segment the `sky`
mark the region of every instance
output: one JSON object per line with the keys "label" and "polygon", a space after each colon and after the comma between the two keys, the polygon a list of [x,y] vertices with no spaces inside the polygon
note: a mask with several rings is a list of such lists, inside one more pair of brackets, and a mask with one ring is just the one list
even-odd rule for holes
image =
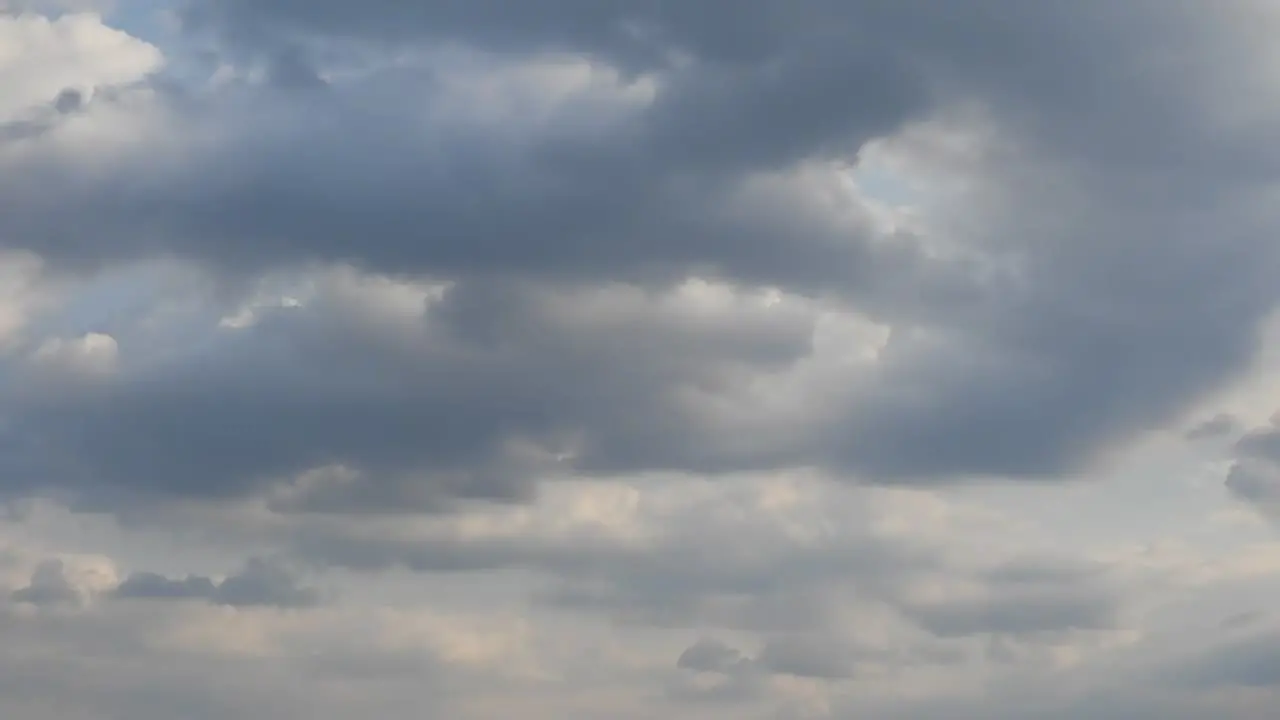
{"label": "sky", "polygon": [[1280,4],[1267,0],[1180,1],[675,0],[0,0],[0,717],[27,720],[605,719],[746,720],[1263,720],[1280,697],[1280,126]]}

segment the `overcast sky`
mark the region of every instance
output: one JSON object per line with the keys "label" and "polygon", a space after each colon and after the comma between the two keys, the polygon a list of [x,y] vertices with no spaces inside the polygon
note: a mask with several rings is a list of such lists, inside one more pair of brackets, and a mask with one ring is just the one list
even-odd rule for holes
{"label": "overcast sky", "polygon": [[1280,174],[1280,3],[1264,0],[207,0],[0,0],[0,717],[24,720],[632,719],[717,720],[1265,720],[1280,697]]}

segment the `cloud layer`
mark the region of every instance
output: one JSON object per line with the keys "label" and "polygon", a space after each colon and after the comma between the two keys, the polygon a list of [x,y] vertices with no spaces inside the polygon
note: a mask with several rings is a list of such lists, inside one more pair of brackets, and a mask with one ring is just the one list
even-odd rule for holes
{"label": "cloud layer", "polygon": [[[539,706],[550,717],[1188,717],[1261,718],[1276,697],[1274,620],[1258,611],[1280,571],[1270,525],[1280,507],[1280,432],[1270,417],[1279,354],[1275,180],[1280,174],[1280,58],[1270,41],[1280,17],[1266,2],[972,2],[960,5],[852,0],[418,2],[118,0],[112,4],[0,3],[0,581],[0,621],[15,641],[0,657],[1,712],[9,717],[347,717],[353,713],[478,718]],[[72,676],[93,679],[64,703],[41,705],[38,694]]]}

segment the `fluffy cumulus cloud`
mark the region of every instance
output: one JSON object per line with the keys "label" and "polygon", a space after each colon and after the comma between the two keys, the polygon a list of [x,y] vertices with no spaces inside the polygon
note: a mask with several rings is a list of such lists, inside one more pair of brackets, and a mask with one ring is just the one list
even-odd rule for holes
{"label": "fluffy cumulus cloud", "polygon": [[0,714],[17,718],[497,717],[726,718],[1264,718],[1280,697],[1280,641],[1269,600],[1280,587],[1280,422],[1272,418],[1280,385],[1279,181],[1280,15],[1268,1],[884,2],[869,0],[610,1],[0,0],[0,626]]}

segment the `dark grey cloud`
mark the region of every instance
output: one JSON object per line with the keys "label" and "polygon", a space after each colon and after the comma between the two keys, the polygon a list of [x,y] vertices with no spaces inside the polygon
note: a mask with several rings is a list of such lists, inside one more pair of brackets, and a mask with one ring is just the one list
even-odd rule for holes
{"label": "dark grey cloud", "polygon": [[[757,652],[750,654],[720,639],[704,636],[685,649],[676,660],[678,675],[670,690],[677,699],[732,704],[769,697],[769,681],[780,676],[804,679],[817,686],[857,679],[863,662],[874,667],[873,672],[882,672],[886,653],[860,647],[836,638],[799,635],[771,637],[761,644]],[[922,661],[929,664],[954,664],[958,658],[925,653],[908,658],[913,649],[903,648],[895,659],[897,669]],[[782,708],[779,713],[795,712]]]}
{"label": "dark grey cloud", "polygon": [[[1120,582],[1109,567],[1035,556],[1018,556],[992,565],[980,558],[955,558],[948,552],[946,538],[883,536],[860,530],[857,509],[834,501],[815,515],[773,515],[761,509],[742,515],[722,511],[734,501],[718,495],[716,506],[693,504],[672,515],[654,517],[617,536],[601,528],[545,533],[533,527],[487,537],[453,531],[414,533],[407,537],[352,527],[343,522],[281,531],[292,552],[322,567],[338,567],[365,573],[399,567],[425,573],[486,573],[517,570],[532,579],[530,598],[541,607],[582,616],[603,616],[625,627],[715,628],[756,634],[766,639],[760,655],[750,658],[753,670],[831,679],[851,675],[861,663],[881,669],[957,664],[963,656],[960,645],[973,639],[999,641],[992,660],[1013,660],[1050,644],[1070,643],[1127,629],[1130,585]],[[858,619],[864,613],[877,626],[890,622],[923,639],[889,647],[859,641]],[[680,662],[692,671],[715,662],[736,663],[726,654],[700,645]],[[796,524],[819,527],[838,522],[847,530],[818,539],[794,536],[784,530]],[[923,597],[919,588],[939,588]]]}
{"label": "dark grey cloud", "polygon": [[202,599],[213,600],[217,591],[217,585],[209,578],[201,576],[188,576],[182,579],[171,579],[163,575],[145,571],[132,573],[116,588],[115,595],[122,598],[155,599]]}
{"label": "dark grey cloud", "polygon": [[1076,595],[1066,593],[1047,597],[1004,597],[972,601],[951,601],[938,605],[929,605],[911,608],[910,613],[921,625],[939,636],[954,637],[982,634],[1021,634],[1083,630],[1108,630],[1117,628],[1117,603],[1115,599],[1090,593]]}
{"label": "dark grey cloud", "polygon": [[1229,630],[1236,630],[1253,626],[1267,619],[1269,615],[1266,611],[1255,610],[1232,614],[1220,621],[1219,627]]}
{"label": "dark grey cloud", "polygon": [[1238,499],[1264,507],[1280,500],[1280,471],[1274,464],[1244,461],[1238,461],[1230,468],[1225,484],[1229,491]]}
{"label": "dark grey cloud", "polygon": [[1234,688],[1271,688],[1280,687],[1280,640],[1272,633],[1259,633],[1246,638],[1228,643],[1181,662],[1169,672],[1169,680],[1186,683],[1199,687]]}
{"label": "dark grey cloud", "polygon": [[[160,91],[156,102],[199,141],[172,140],[178,152],[118,152],[89,174],[51,143],[6,160],[0,178],[0,238],[74,268],[155,256],[190,258],[243,282],[273,269],[343,261],[370,271],[451,281],[427,338],[410,348],[382,342],[341,317],[272,318],[239,336],[89,395],[25,398],[9,441],[26,454],[13,493],[60,483],[99,503],[132,496],[243,497],[322,464],[349,466],[359,480],[294,491],[275,506],[310,511],[437,509],[460,497],[527,500],[543,472],[732,471],[815,466],[880,482],[920,482],[993,475],[1039,479],[1077,472],[1139,431],[1166,423],[1247,366],[1258,326],[1276,304],[1274,215],[1257,200],[1260,182],[1279,170],[1269,123],[1235,123],[1243,98],[1222,95],[1242,69],[1222,58],[1232,42],[1229,14],[1171,2],[1036,4],[989,0],[952,7],[910,2],[697,3],[528,1],[517,9],[447,2],[357,4],[223,1],[203,6],[190,23],[213,31],[229,62],[265,62],[272,80],[197,92]],[[736,399],[725,378],[795,366],[810,355],[811,326],[690,326],[668,316],[648,327],[568,325],[536,301],[567,289],[625,284],[651,292],[697,274],[859,311],[895,329],[875,368],[859,381],[836,378],[830,398],[851,397],[732,442],[738,429],[687,413],[691,396]],[[956,238],[883,230],[851,199],[824,217],[807,188],[762,192],[752,184],[810,161],[852,162],[858,150],[911,124],[948,117],[972,107],[996,145],[963,165],[967,194],[935,220]],[[586,56],[620,70],[620,82],[652,82],[651,99],[594,87],[544,111],[457,119],[452,85],[546,53]],[[385,57],[416,51],[417,65],[333,74],[353,57]],[[73,112],[79,119],[125,101],[103,95]],[[935,243],[959,246],[958,258],[933,252]]]}
{"label": "dark grey cloud", "polygon": [[976,591],[955,593],[938,602],[905,602],[905,613],[927,630],[941,637],[962,637],[978,635],[1011,636],[1114,630],[1123,626],[1122,617],[1124,594],[1108,577],[1105,568],[1086,566],[1040,558],[1027,558],[997,567],[979,575]]}
{"label": "dark grey cloud", "polygon": [[135,572],[126,577],[112,593],[119,599],[175,600],[202,600],[213,604],[237,607],[270,606],[286,608],[314,607],[321,600],[317,590],[299,585],[296,579],[284,568],[265,560],[256,558],[250,560],[241,570],[217,582],[202,576],[189,576],[179,579],[173,579],[152,572]]}
{"label": "dark grey cloud", "polygon": [[749,656],[717,639],[704,637],[685,650],[676,661],[677,669],[734,676],[748,676],[756,673],[789,675],[818,679],[845,679],[852,675],[852,663],[850,650],[831,642],[819,642],[803,637],[789,637],[768,641],[755,657]]}
{"label": "dark grey cloud", "polygon": [[[856,293],[899,259],[879,256],[868,244],[872,234],[799,226],[794,218],[743,217],[724,204],[746,172],[786,167],[810,154],[808,135],[847,137],[848,154],[907,119],[898,78],[860,78],[849,63],[820,57],[744,77],[712,71],[681,73],[641,112],[595,107],[591,96],[571,100],[533,127],[493,128],[491,122],[457,123],[438,121],[425,135],[421,123],[450,102],[435,76],[467,75],[468,66],[383,71],[328,91],[276,94],[275,89],[244,88],[207,98],[169,100],[183,121],[210,131],[220,141],[208,149],[192,148],[181,166],[162,158],[126,157],[115,171],[131,180],[101,187],[51,163],[26,166],[26,182],[6,185],[9,228],[49,257],[78,262],[174,252],[247,270],[308,260],[353,260],[372,269],[456,276],[525,274],[598,278],[679,278],[692,271],[708,271],[753,281]],[[785,94],[814,82],[801,99],[819,106],[808,112]],[[70,201],[84,208],[78,219],[59,212]]]}
{"label": "dark grey cloud", "polygon": [[677,668],[699,672],[731,673],[747,659],[740,651],[715,638],[702,638],[685,650],[677,660]]}
{"label": "dark grey cloud", "polygon": [[1280,426],[1274,420],[1270,425],[1253,429],[1238,440],[1235,445],[1236,454],[1243,459],[1249,459],[1273,462],[1280,462]]}
{"label": "dark grey cloud", "polygon": [[63,560],[51,559],[40,563],[34,571],[29,584],[12,592],[10,596],[14,602],[26,603],[38,606],[77,605],[83,600],[82,594],[66,575]]}
{"label": "dark grey cloud", "polygon": [[798,677],[831,680],[847,679],[854,675],[854,652],[837,641],[811,637],[793,636],[773,639],[766,643],[756,658],[756,662],[773,673],[790,675]]}
{"label": "dark grey cloud", "polygon": [[57,94],[47,106],[38,107],[16,119],[6,119],[0,122],[0,142],[11,142],[34,138],[55,129],[60,117],[75,113],[83,108],[85,100],[83,94],[79,90],[68,88]]}
{"label": "dark grey cloud", "polygon": [[1239,421],[1235,416],[1225,413],[1220,413],[1197,424],[1190,428],[1185,434],[1187,440],[1194,441],[1219,438],[1235,432],[1239,429]]}
{"label": "dark grey cloud", "polygon": [[[1020,127],[1033,130],[1038,138],[1110,163],[1169,163],[1168,150],[1179,140],[1193,140],[1196,161],[1236,163],[1249,160],[1248,149],[1237,145],[1229,158],[1207,153],[1199,117],[1185,112],[1190,82],[1205,80],[1195,63],[1210,63],[1206,70],[1222,70],[1223,59],[1195,55],[1205,40],[1196,4],[1140,0],[1120,6],[1100,0],[1086,0],[1069,6],[1029,6],[1007,0],[984,0],[953,7],[920,0],[895,3],[812,0],[783,4],[762,0],[735,3],[732,14],[719,4],[690,5],[662,0],[621,0],[601,4],[574,0],[536,0],[514,11],[496,0],[466,4],[450,2],[379,3],[222,0],[191,9],[192,24],[235,39],[240,46],[268,52],[289,38],[308,37],[330,42],[351,40],[417,44],[465,43],[488,51],[521,56],[542,51],[580,52],[637,72],[671,69],[673,52],[692,61],[681,68],[728,70],[756,80],[747,96],[761,97],[760,84],[785,79],[788,59],[836,51],[828,69],[874,68],[878,82],[870,86],[914,89],[920,98],[971,93],[1000,106]],[[777,138],[788,128],[847,125],[849,97],[811,96],[816,105],[794,103],[778,108],[786,118],[757,127],[754,118],[734,118],[734,124]],[[682,118],[687,126],[717,116],[700,106]],[[1174,110],[1158,128],[1148,122],[1163,110]],[[857,114],[880,113],[867,102],[856,103]],[[1116,74],[1115,66],[1132,67],[1136,73]],[[814,140],[821,146],[822,133],[804,133]],[[726,95],[714,94],[704,102],[713,104]],[[865,78],[856,74],[839,81],[846,83]],[[804,78],[822,77],[810,67]]]}
{"label": "dark grey cloud", "polygon": [[[341,526],[321,528],[309,524],[282,532],[291,553],[321,567],[336,567],[366,573],[402,567],[420,573],[473,573],[519,570],[532,575],[530,599],[542,608],[602,616],[628,626],[656,626],[672,628],[723,627],[762,632],[810,632],[834,622],[843,604],[852,597],[898,602],[903,585],[911,580],[948,571],[934,548],[850,532],[813,544],[790,537],[764,517],[738,521],[712,517],[715,507],[694,507],[676,516],[654,522],[655,540],[640,542],[607,533],[585,531],[547,535],[532,531],[517,531],[508,536],[477,538],[446,531],[407,538]],[[841,583],[853,583],[857,591],[842,589]]]}
{"label": "dark grey cloud", "polygon": [[[719,470],[754,461],[721,456],[710,443],[724,443],[681,408],[677,394],[684,387],[717,387],[717,373],[782,367],[808,350],[812,316],[782,308],[769,313],[731,307],[707,313],[681,306],[649,307],[647,294],[630,290],[598,296],[494,286],[449,291],[426,317],[386,325],[340,285],[310,307],[268,310],[253,328],[223,332],[204,354],[113,381],[86,394],[19,394],[25,421],[10,428],[11,462],[34,466],[74,456],[83,470],[79,489],[88,501],[121,505],[139,494],[219,499],[263,493],[302,472],[329,465],[345,465],[357,474],[346,480],[341,472],[315,474],[273,496],[273,507],[285,513],[438,509],[457,497],[524,499],[539,474],[567,469],[553,453],[580,451],[583,465],[612,471],[646,469],[654,464]],[[582,302],[605,305],[622,302],[616,318],[606,311],[596,320],[565,317],[563,310]],[[779,451],[763,445],[754,455]]]}
{"label": "dark grey cloud", "polygon": [[1236,441],[1233,447],[1232,463],[1225,479],[1225,487],[1235,498],[1253,505],[1264,513],[1273,514],[1280,506],[1280,425],[1274,417],[1272,422],[1264,426],[1249,430]]}
{"label": "dark grey cloud", "polygon": [[[906,701],[883,712],[884,717],[900,720],[1080,720],[1084,718],[1103,717],[1131,720],[1157,720],[1162,719],[1195,720],[1208,716],[1222,715],[1250,720],[1263,717],[1262,713],[1242,710],[1229,699],[1213,699],[1176,689],[1166,689],[1160,693],[1123,684],[1132,678],[1125,677],[1099,690],[1092,688],[1066,698],[1062,696],[1060,687],[1036,685],[1031,688],[1010,685],[978,701],[967,697],[917,702]],[[842,718],[856,718],[859,714],[855,711],[836,715]]]}

